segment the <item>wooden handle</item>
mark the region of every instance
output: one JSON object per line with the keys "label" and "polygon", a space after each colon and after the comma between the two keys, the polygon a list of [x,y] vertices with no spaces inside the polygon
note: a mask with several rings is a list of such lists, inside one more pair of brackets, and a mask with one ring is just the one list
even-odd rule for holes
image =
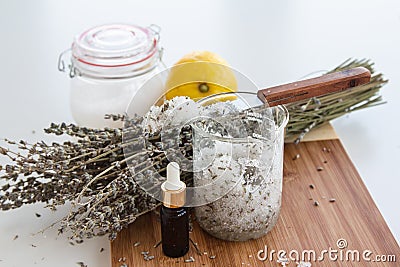
{"label": "wooden handle", "polygon": [[370,80],[371,74],[368,69],[361,67],[351,69],[333,73],[314,78],[268,88],[259,90],[257,94],[260,99],[264,102],[267,102],[269,106],[274,106],[293,102],[319,96],[342,91],[356,86],[368,83]]}

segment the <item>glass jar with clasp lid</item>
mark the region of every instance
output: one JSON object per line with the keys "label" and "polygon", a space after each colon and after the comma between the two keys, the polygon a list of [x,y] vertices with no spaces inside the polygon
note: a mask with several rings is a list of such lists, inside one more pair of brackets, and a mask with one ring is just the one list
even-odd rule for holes
{"label": "glass jar with clasp lid", "polygon": [[[123,115],[131,100],[138,90],[146,81],[165,68],[162,62],[162,49],[159,44],[160,38],[160,27],[153,25],[146,27],[123,24],[109,24],[92,28],[75,37],[71,47],[60,55],[58,65],[59,71],[68,72],[71,79],[70,86],[70,106],[73,117],[78,125],[95,128],[112,127],[122,127],[122,121],[109,119],[110,115]],[[150,105],[163,93],[162,88],[156,87],[146,93],[146,97],[141,103],[144,113],[146,108]],[[141,113],[141,107],[137,107],[138,113]]]}

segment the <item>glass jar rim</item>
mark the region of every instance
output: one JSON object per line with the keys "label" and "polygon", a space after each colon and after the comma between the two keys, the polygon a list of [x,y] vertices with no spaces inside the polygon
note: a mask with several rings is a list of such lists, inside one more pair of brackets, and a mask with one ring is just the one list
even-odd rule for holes
{"label": "glass jar rim", "polygon": [[[267,106],[263,107],[266,109],[271,108],[278,111],[283,112],[284,118],[283,120],[282,120],[277,124],[275,129],[273,129],[273,132],[278,133],[286,126],[289,120],[289,112],[285,105],[279,105],[271,107]],[[233,142],[231,143],[248,141],[248,138],[244,137],[236,138],[238,137],[229,137],[212,135],[212,134],[206,132],[198,127],[194,124],[190,125],[196,129],[196,130],[201,131],[204,135],[217,140],[225,142]],[[257,97],[257,93],[249,92],[224,92],[222,93],[214,94],[203,98],[198,101],[197,100],[197,104],[201,104],[209,100],[214,97],[234,95],[244,94],[249,95],[254,95],[254,97]],[[274,139],[271,141],[275,142],[278,137],[275,133]]]}

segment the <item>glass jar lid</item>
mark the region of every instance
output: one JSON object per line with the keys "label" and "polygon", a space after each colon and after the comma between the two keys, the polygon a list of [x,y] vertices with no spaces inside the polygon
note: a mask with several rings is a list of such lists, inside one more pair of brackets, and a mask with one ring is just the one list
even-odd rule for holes
{"label": "glass jar lid", "polygon": [[151,28],[145,28],[133,25],[119,24],[109,24],[92,28],[84,32],[76,37],[72,46],[72,55],[75,60],[81,63],[101,67],[121,67],[136,64],[145,61],[153,56],[158,52],[158,32]]}

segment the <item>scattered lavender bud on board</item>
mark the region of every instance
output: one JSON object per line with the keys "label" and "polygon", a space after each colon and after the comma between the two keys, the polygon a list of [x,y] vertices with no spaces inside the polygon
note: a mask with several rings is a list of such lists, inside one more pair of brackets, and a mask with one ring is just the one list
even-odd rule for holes
{"label": "scattered lavender bud on board", "polygon": [[158,242],[154,245],[153,244],[153,248],[157,248],[160,244],[161,246],[162,241],[161,240]]}
{"label": "scattered lavender bud on board", "polygon": [[310,183],[309,188],[314,189],[315,187],[312,183],[311,185]]}
{"label": "scattered lavender bud on board", "polygon": [[322,151],[328,153],[332,152],[331,151],[331,149],[329,148],[323,147]]}
{"label": "scattered lavender bud on board", "polygon": [[147,254],[144,254],[143,257],[144,260],[147,261],[154,259],[154,256],[151,256]]}
{"label": "scattered lavender bud on board", "polygon": [[184,262],[186,263],[195,262],[195,260],[191,255],[189,259],[185,259]]}
{"label": "scattered lavender bud on board", "polygon": [[322,166],[318,166],[317,169],[317,171],[323,171],[324,169]]}
{"label": "scattered lavender bud on board", "polygon": [[319,206],[319,202],[318,201],[314,201],[314,206]]}
{"label": "scattered lavender bud on board", "polygon": [[332,203],[337,201],[336,200],[335,198],[330,198],[332,199],[328,199],[330,200],[328,201]]}

